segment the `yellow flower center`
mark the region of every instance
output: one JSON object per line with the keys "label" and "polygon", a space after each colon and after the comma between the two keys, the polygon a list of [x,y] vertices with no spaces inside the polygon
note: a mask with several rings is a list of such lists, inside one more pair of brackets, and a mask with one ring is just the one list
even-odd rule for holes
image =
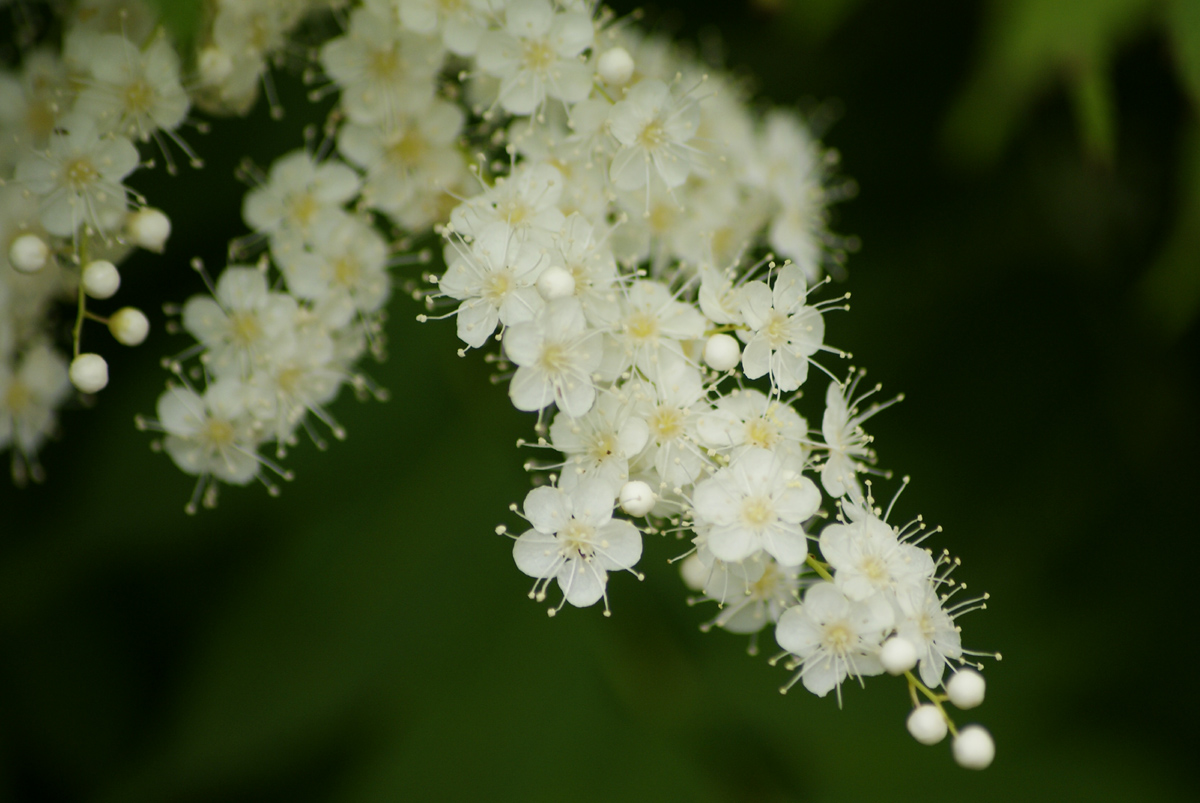
{"label": "yellow flower center", "polygon": [[546,344],[543,349],[539,358],[539,366],[545,371],[549,373],[561,373],[569,366],[569,355],[566,349],[557,344]]}
{"label": "yellow flower center", "polygon": [[755,418],[746,422],[745,434],[746,442],[754,446],[771,450],[777,439],[777,433],[774,427],[764,418]]}
{"label": "yellow flower center", "polygon": [[82,189],[97,180],[99,174],[91,160],[86,157],[78,157],[69,161],[64,169],[64,176],[68,184],[77,190]]}
{"label": "yellow flower center", "polygon": [[156,96],[154,89],[145,81],[139,80],[127,86],[124,92],[124,103],[127,114],[147,114],[153,106]]}
{"label": "yellow flower center", "polygon": [[525,69],[537,72],[544,73],[557,62],[557,55],[547,40],[543,39],[529,41],[524,43],[521,61]]}
{"label": "yellow flower center", "polygon": [[262,330],[257,315],[251,311],[246,313],[233,313],[229,319],[231,340],[236,344],[244,348],[251,346],[262,336]]}
{"label": "yellow flower center", "polygon": [[659,323],[657,317],[643,310],[638,310],[629,315],[625,322],[625,331],[631,337],[640,341],[648,341],[656,338],[659,331]]}
{"label": "yellow flower center", "polygon": [[657,119],[646,124],[638,135],[637,140],[638,145],[647,150],[652,150],[661,146],[667,141],[667,135],[662,122]]}
{"label": "yellow flower center", "polygon": [[359,281],[362,272],[359,263],[355,260],[349,257],[340,257],[333,262],[332,266],[334,283],[344,287],[352,287]]}
{"label": "yellow flower center", "polygon": [[839,622],[826,626],[823,643],[826,649],[832,652],[841,653],[845,652],[848,648],[852,639],[852,630],[843,622]]}
{"label": "yellow flower center", "polygon": [[236,434],[234,428],[229,422],[218,419],[209,419],[200,434],[201,439],[210,451],[219,451],[233,444]]}
{"label": "yellow flower center", "polygon": [[387,151],[391,160],[408,168],[418,167],[424,160],[429,149],[428,142],[416,131],[409,129],[397,140],[391,144]]}
{"label": "yellow flower center", "polygon": [[677,408],[661,406],[656,408],[648,420],[649,426],[657,441],[663,442],[675,439],[683,434],[687,413]]}
{"label": "yellow flower center", "polygon": [[32,393],[26,384],[18,380],[14,379],[10,384],[5,396],[5,403],[13,417],[20,417],[28,407],[32,405],[34,398]]}
{"label": "yellow flower center", "polygon": [[774,518],[772,506],[768,497],[762,496],[753,496],[745,499],[742,504],[741,516],[744,522],[753,527],[761,527]]}
{"label": "yellow flower center", "polygon": [[506,271],[491,272],[483,282],[482,297],[494,306],[499,307],[505,300],[512,288],[513,283],[511,275]]}

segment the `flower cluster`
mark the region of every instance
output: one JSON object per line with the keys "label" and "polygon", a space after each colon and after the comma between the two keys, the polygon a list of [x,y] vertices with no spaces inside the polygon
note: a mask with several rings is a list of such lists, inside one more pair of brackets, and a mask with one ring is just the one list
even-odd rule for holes
{"label": "flower cluster", "polygon": [[[685,583],[721,610],[705,626],[750,635],[771,627],[795,682],[821,697],[848,681],[886,673],[905,676],[914,707],[907,726],[918,742],[933,744],[952,731],[957,762],[976,769],[991,763],[994,743],[980,725],[957,729],[944,703],[966,710],[982,702],[984,684],[955,620],[987,598],[959,599],[954,560],[925,548],[926,524],[890,525],[863,474],[882,475],[865,424],[890,404],[858,390],[864,373],[835,367],[847,354],[826,342],[826,316],[850,306],[826,284],[855,241],[830,233],[828,208],[853,190],[832,175],[837,160],[790,110],[754,113],[741,84],[585,0],[365,0],[338,10],[343,31],[313,51],[323,83],[313,96],[338,95],[326,145],[284,155],[255,180],[242,209],[251,234],[235,243],[220,277],[179,309],[179,324],[196,342],[168,364],[175,375],[144,426],[162,433],[161,446],[180,469],[199,478],[188,510],[214,503],[219,482],[241,485],[291,475],[276,462],[303,432],[322,443],[315,421],[344,437],[328,408],[343,386],[380,393],[355,367],[364,354],[383,355],[382,310],[392,291],[391,267],[428,261],[421,238],[441,237],[445,269],[412,292],[427,305],[419,320],[453,319],[463,352],[493,347],[515,408],[538,415],[533,448],[552,456],[527,462],[539,480],[518,511],[530,527],[511,536],[516,567],[534,580],[530,597],[544,602],[554,580],[562,594],[548,612],[608,603],[609,572],[636,570],[648,535],[691,539],[680,563]],[[102,357],[78,349],[86,298],[108,298],[120,284],[115,264],[131,244],[161,250],[170,223],[122,184],[139,163],[138,144],[167,137],[191,155],[175,134],[193,103],[210,112],[243,112],[270,81],[266,66],[287,51],[289,32],[323,2],[215,1],[195,57],[196,84],[185,91],[178,57],[159,28],[121,13],[119,32],[69,24],[62,55],[30,56],[10,89],[30,110],[0,122],[16,194],[3,208],[5,256],[24,276],[8,271],[0,291],[0,400],[21,455],[34,454],[69,386],[93,393],[108,381]],[[51,296],[66,291],[79,299],[73,364],[56,353],[41,324]],[[141,312],[122,310],[106,320],[119,342],[141,342],[147,326]],[[825,376],[821,427],[811,427],[798,404]]]}
{"label": "flower cluster", "polygon": [[[60,47],[46,41],[26,49],[16,70],[0,69],[0,449],[11,447],[14,479],[41,478],[37,452],[56,426],[56,410],[72,396],[71,385],[84,394],[96,393],[108,384],[108,364],[96,349],[83,349],[86,322],[103,323],[118,343],[134,347],[145,340],[151,323],[141,310],[128,306],[100,315],[95,304],[113,297],[121,284],[120,263],[136,248],[162,253],[171,231],[171,220],[128,186],[129,175],[161,158],[168,171],[175,172],[175,150],[183,153],[194,167],[202,162],[179,134],[195,101],[210,110],[241,111],[257,92],[258,73],[253,73],[248,86],[231,87],[210,68],[215,57],[199,60],[198,76],[185,72],[185,63],[151,6],[140,0],[79,0],[62,8]],[[309,8],[318,3],[271,2],[217,4],[204,53],[235,52],[237,63],[266,58]],[[51,336],[61,300],[75,305],[70,357],[62,352]]]}
{"label": "flower cluster", "polygon": [[[512,369],[507,392],[515,408],[539,414],[535,447],[560,456],[528,463],[545,480],[517,509],[530,526],[511,536],[517,568],[535,580],[529,596],[545,601],[552,580],[562,592],[548,612],[602,603],[609,614],[608,573],[636,570],[646,534],[691,534],[692,547],[681,565],[687,581],[722,610],[708,625],[748,634],[772,626],[797,681],[821,697],[852,679],[891,672],[906,675],[912,695],[926,695],[909,728],[926,744],[955,726],[941,703],[970,704],[952,690],[981,675],[965,668],[949,676],[948,697],[940,692],[948,664],[974,665],[961,643],[956,617],[983,604],[982,598],[953,603],[955,562],[919,546],[928,533],[920,520],[900,530],[887,523],[860,477],[876,462],[865,421],[892,402],[865,404],[878,388],[859,394],[861,371],[839,382],[820,355],[848,356],[826,343],[826,314],[847,308],[847,295],[821,298],[827,266],[839,262],[847,242],[827,231],[827,205],[845,192],[829,175],[832,157],[811,137],[798,115],[777,109],[758,119],[733,81],[577,2],[510,0],[463,7],[457,21],[480,33],[475,47],[453,38],[454,56],[467,57],[465,94],[477,125],[502,156],[479,164],[481,192],[457,204],[442,227],[446,268],[427,297],[427,318],[452,316],[465,351],[499,341],[501,370]],[[815,370],[829,375],[821,429],[813,430],[794,406]],[[978,726],[956,732],[955,757],[966,767],[990,763],[991,738]]]}

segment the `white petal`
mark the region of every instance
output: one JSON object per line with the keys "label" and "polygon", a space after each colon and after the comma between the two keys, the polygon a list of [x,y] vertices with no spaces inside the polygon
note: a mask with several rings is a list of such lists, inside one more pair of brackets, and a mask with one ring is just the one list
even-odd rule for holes
{"label": "white petal", "polygon": [[538,531],[548,534],[556,533],[564,527],[571,518],[572,506],[569,496],[561,490],[551,487],[539,487],[530,491],[524,502],[524,515]]}

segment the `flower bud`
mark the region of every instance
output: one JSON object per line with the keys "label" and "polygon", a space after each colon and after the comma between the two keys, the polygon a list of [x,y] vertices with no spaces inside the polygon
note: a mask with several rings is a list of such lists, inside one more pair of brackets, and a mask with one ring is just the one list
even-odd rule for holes
{"label": "flower bud", "polygon": [[120,276],[115,266],[107,260],[96,260],[87,264],[82,270],[82,281],[84,289],[87,295],[97,299],[108,299],[116,293],[120,285]]}
{"label": "flower bud", "polygon": [[166,214],[155,208],[145,207],[130,214],[127,220],[127,230],[130,241],[141,248],[161,254],[171,231],[171,223]]}
{"label": "flower bud", "polygon": [[215,46],[210,46],[202,49],[197,58],[197,63],[202,85],[214,85],[223,83],[232,75],[234,68],[232,58],[223,50]]}
{"label": "flower bud", "polygon": [[995,747],[993,739],[986,729],[978,725],[971,725],[960,730],[952,745],[952,752],[957,763],[964,768],[981,770],[986,768],[992,763],[995,753]]}
{"label": "flower bud", "polygon": [[49,257],[49,249],[45,242],[35,234],[28,233],[15,238],[11,245],[8,256],[10,264],[18,271],[24,273],[33,273],[43,269]]}
{"label": "flower bud", "polygon": [[908,640],[898,636],[894,636],[885,642],[880,653],[880,661],[887,672],[895,677],[911,670],[916,666],[918,658],[914,645]]}
{"label": "flower bud", "polygon": [[946,684],[946,690],[951,702],[960,709],[969,709],[979,706],[984,700],[986,684],[984,677],[978,672],[969,668],[963,668],[956,672]]}
{"label": "flower bud", "polygon": [[69,377],[73,385],[80,391],[84,393],[94,393],[104,388],[108,382],[108,370],[106,361],[100,355],[93,353],[84,353],[76,357],[69,366]]}
{"label": "flower bud", "polygon": [[736,367],[740,359],[740,347],[734,338],[726,334],[715,334],[708,339],[704,347],[703,358],[706,364],[718,371],[727,371]]}
{"label": "flower bud", "polygon": [[680,569],[682,579],[689,589],[699,592],[703,590],[711,572],[710,567],[706,566],[697,554],[694,552],[681,562]]}
{"label": "flower bud", "polygon": [[619,493],[619,504],[623,511],[632,516],[639,517],[644,516],[652,510],[656,501],[655,495],[649,485],[643,481],[635,480],[624,483]]}
{"label": "flower bud", "polygon": [[631,79],[634,72],[635,66],[633,59],[627,50],[619,46],[602,53],[597,62],[597,72],[602,81],[611,86],[623,86]]}
{"label": "flower bud", "polygon": [[543,299],[547,301],[568,297],[574,294],[576,286],[574,278],[570,272],[563,267],[551,266],[542,271],[536,282],[536,289]]}
{"label": "flower bud", "polygon": [[123,345],[130,346],[140,345],[146,338],[149,330],[149,322],[145,315],[138,309],[134,307],[124,307],[112,315],[109,319],[108,327],[114,338]]}
{"label": "flower bud", "polygon": [[937,744],[946,736],[948,729],[946,721],[941,711],[934,704],[925,704],[917,707],[909,714],[906,724],[908,731],[920,744],[929,745]]}

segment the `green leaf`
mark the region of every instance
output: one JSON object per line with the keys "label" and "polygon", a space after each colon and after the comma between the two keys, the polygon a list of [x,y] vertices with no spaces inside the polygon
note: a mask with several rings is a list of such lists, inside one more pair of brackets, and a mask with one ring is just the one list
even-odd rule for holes
{"label": "green leaf", "polygon": [[199,32],[203,21],[203,0],[148,0],[148,3],[156,9],[163,24],[170,33],[183,55],[187,53]]}
{"label": "green leaf", "polygon": [[1166,10],[1166,22],[1168,35],[1178,71],[1185,89],[1190,95],[1193,102],[1200,108],[1200,4],[1194,0],[1169,0]]}
{"label": "green leaf", "polygon": [[1085,152],[1089,158],[1110,166],[1115,157],[1116,139],[1116,112],[1113,88],[1103,65],[1091,64],[1081,72],[1070,89],[1072,102]]}
{"label": "green leaf", "polygon": [[1111,93],[1106,76],[1112,59],[1119,47],[1146,27],[1154,7],[1153,0],[997,0],[990,6],[980,61],[947,118],[943,132],[943,144],[951,157],[962,164],[982,167],[997,161],[1036,101],[1064,81],[1071,87],[1086,149],[1100,156],[1111,152],[1115,136]]}
{"label": "green leaf", "polygon": [[1171,232],[1161,252],[1140,283],[1139,292],[1142,310],[1154,327],[1163,335],[1171,339],[1178,337],[1195,321],[1200,309],[1200,225],[1196,225],[1200,218],[1200,127],[1193,123],[1180,158],[1180,194],[1182,198]]}

